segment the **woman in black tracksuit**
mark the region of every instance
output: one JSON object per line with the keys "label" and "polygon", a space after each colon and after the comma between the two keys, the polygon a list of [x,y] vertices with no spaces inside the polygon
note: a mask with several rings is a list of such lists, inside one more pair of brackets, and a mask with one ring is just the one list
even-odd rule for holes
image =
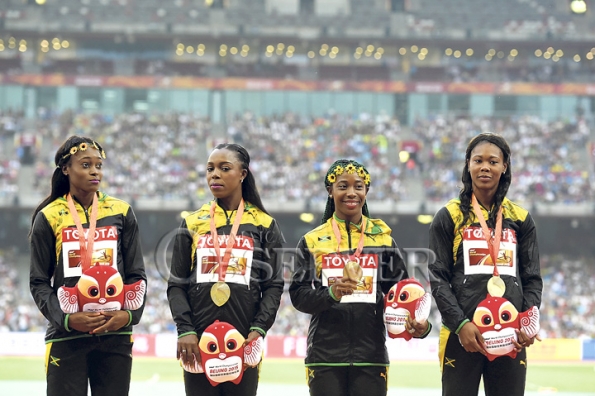
{"label": "woman in black tracksuit", "polygon": [[[527,365],[525,348],[533,344],[535,337],[528,337],[522,330],[513,346],[518,352],[515,359],[502,355],[491,362],[486,355],[484,340],[478,328],[471,320],[479,303],[486,298],[489,281],[499,268],[499,275],[505,286],[504,298],[511,302],[519,313],[534,306],[538,308],[541,302],[542,282],[535,224],[528,211],[509,200],[506,195],[511,182],[510,148],[501,136],[490,133],[482,133],[471,140],[466,150],[465,163],[462,175],[463,186],[458,199],[453,199],[438,211],[430,227],[430,249],[435,252],[437,260],[429,265],[432,292],[442,317],[439,354],[442,371],[443,396],[477,396],[481,377],[483,378],[486,396],[520,396],[524,394]],[[483,265],[477,260],[479,249],[477,235],[483,235],[480,218],[473,208],[473,195],[486,222],[493,235],[497,223],[501,221],[502,233],[496,269],[493,264]]]}
{"label": "woman in black tracksuit", "polygon": [[[178,334],[177,357],[186,365],[193,365],[195,357],[200,362],[199,341],[206,328],[217,320],[231,324],[249,342],[265,336],[273,324],[278,310],[283,289],[282,267],[277,256],[284,240],[276,220],[265,211],[257,190],[254,177],[249,168],[250,156],[243,146],[235,144],[217,145],[209,157],[206,168],[206,178],[214,199],[186,217],[183,221],[174,243],[170,278],[168,283],[167,296]],[[255,396],[257,389],[259,367],[246,367],[239,384],[229,381],[212,386],[204,373],[184,371],[184,378],[186,395],[215,396]],[[213,241],[221,239],[221,244],[230,234],[235,225],[237,229],[232,259],[218,282],[216,275],[221,266],[224,247],[220,249],[220,257],[213,246]],[[222,293],[212,293],[219,283],[228,291]],[[225,350],[225,345],[218,345],[221,350]]]}
{"label": "woman in black tracksuit", "polygon": [[[72,136],[56,151],[51,193],[35,210],[30,235],[31,256],[30,271],[30,289],[37,306],[49,322],[46,334],[46,359],[47,395],[86,395],[89,385],[93,395],[128,395],[132,363],[132,326],[139,323],[144,307],[146,278],[136,218],[129,204],[99,191],[105,154],[101,146],[90,138]],[[85,266],[101,268],[111,267],[112,273],[119,272],[121,280],[112,275],[106,283],[104,278],[93,278],[94,274],[81,276]],[[116,304],[112,299],[123,294],[130,304]],[[78,237],[82,234],[91,234],[82,230],[95,229],[94,238]],[[82,284],[80,294],[68,293]],[[88,250],[90,254],[86,260],[83,252]],[[127,291],[127,284],[135,286]]]}
{"label": "woman in black tracksuit", "polygon": [[[305,360],[309,390],[311,396],[343,396],[386,395],[389,360],[386,345],[386,332],[383,319],[384,305],[383,297],[396,282],[408,277],[403,259],[395,242],[391,236],[391,230],[381,219],[370,219],[365,201],[370,184],[370,174],[361,164],[350,160],[338,160],[330,167],[325,178],[325,186],[329,195],[325,212],[320,226],[304,235],[298,245],[296,266],[289,290],[292,302],[296,309],[312,315],[308,335],[307,355]],[[423,338],[429,333],[431,326],[428,322],[420,324],[410,320],[406,327],[414,337]],[[343,271],[349,261],[358,263],[361,269],[358,282]]]}

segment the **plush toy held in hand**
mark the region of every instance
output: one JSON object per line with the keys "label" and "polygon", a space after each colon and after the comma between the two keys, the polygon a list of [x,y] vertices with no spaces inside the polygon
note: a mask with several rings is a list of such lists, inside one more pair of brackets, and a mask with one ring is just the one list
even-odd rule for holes
{"label": "plush toy held in hand", "polygon": [[488,359],[491,361],[501,356],[509,356],[514,359],[517,354],[513,342],[518,340],[515,328],[524,331],[529,338],[537,335],[540,329],[539,318],[540,317],[538,308],[534,306],[526,311],[519,313],[512,303],[506,299],[499,297],[495,297],[488,294],[486,298],[479,304],[474,313],[473,322],[478,328],[484,339]]}
{"label": "plush toy held in hand", "polygon": [[390,291],[385,296],[384,321],[390,338],[403,338],[409,341],[413,336],[406,330],[405,323],[409,315],[419,323],[424,323],[429,317],[431,305],[431,298],[430,294],[426,292],[421,284],[413,278],[409,278],[400,281],[391,287]]}
{"label": "plush toy held in hand", "polygon": [[65,313],[88,312],[102,312],[123,310],[136,310],[142,306],[146,288],[145,280],[141,280],[129,285],[124,284],[121,275],[116,269],[109,265],[103,265],[97,264],[84,271],[76,285],[72,287],[63,286],[58,289],[57,294],[61,308]]}
{"label": "plush toy held in hand", "polygon": [[194,367],[183,367],[187,371],[197,373],[204,372],[212,386],[216,386],[223,382],[231,382],[235,384],[239,384],[242,378],[244,369],[244,364],[251,367],[257,366],[262,357],[263,341],[262,337],[259,337],[248,344],[244,346],[245,339],[238,330],[229,323],[216,321],[207,327],[203,333],[199,341],[199,346],[201,361],[202,364],[195,363]]}

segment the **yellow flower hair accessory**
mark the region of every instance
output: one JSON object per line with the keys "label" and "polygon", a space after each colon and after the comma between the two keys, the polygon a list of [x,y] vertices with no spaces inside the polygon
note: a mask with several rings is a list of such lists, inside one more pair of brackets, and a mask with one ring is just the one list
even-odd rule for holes
{"label": "yellow flower hair accessory", "polygon": [[353,164],[349,163],[345,168],[345,170],[348,174],[352,174],[356,171],[356,167]]}
{"label": "yellow flower hair accessory", "polygon": [[371,179],[369,174],[365,167],[357,162],[350,160],[339,160],[334,163],[330,168],[327,173],[325,181],[325,185],[329,186],[333,184],[337,181],[338,177],[346,172],[348,174],[357,174],[364,182],[368,186],[370,185]]}
{"label": "yellow flower hair accessory", "polygon": [[[74,155],[79,151],[83,152],[87,150],[89,147],[89,143],[85,142],[81,142],[78,146],[73,146],[66,155],[62,156],[62,159],[66,159],[70,156]],[[99,151],[102,159],[106,159],[106,155],[104,150],[100,148],[98,144],[94,141],[93,141],[91,145],[94,148]]]}

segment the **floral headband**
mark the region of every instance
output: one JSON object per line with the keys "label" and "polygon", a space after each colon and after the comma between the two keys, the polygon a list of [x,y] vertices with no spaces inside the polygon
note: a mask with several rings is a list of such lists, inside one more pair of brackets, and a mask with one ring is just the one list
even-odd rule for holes
{"label": "floral headband", "polygon": [[362,178],[366,186],[370,185],[371,180],[369,172],[361,165],[354,161],[350,161],[347,165],[343,166],[340,163],[330,169],[327,174],[326,179],[329,185],[335,183],[337,179],[337,177],[341,175],[345,172],[348,174],[352,174],[357,173],[360,178]]}
{"label": "floral headband", "polygon": [[91,144],[86,142],[81,142],[78,146],[74,145],[66,155],[62,156],[62,159],[65,159],[72,155],[74,155],[79,151],[83,152],[87,150],[89,147],[89,145],[100,152],[102,159],[106,159],[106,155],[104,150],[100,148],[98,144],[94,141]]}

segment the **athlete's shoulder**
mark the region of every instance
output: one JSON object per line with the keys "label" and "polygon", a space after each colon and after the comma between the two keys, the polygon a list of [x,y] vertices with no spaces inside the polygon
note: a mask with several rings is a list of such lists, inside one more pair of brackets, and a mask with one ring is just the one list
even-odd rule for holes
{"label": "athlete's shoulder", "polygon": [[308,245],[310,245],[314,242],[327,239],[330,240],[333,234],[331,222],[331,219],[328,219],[326,222],[307,232],[303,237]]}
{"label": "athlete's shoulder", "polygon": [[365,233],[369,235],[390,235],[392,231],[390,227],[381,219],[373,218],[368,218],[368,221],[366,227]]}
{"label": "athlete's shoulder", "polygon": [[105,193],[100,191],[98,194],[98,203],[100,214],[100,216],[102,212],[104,216],[108,216],[117,214],[121,214],[126,215],[131,207],[129,203],[123,200],[109,195]]}
{"label": "athlete's shoulder", "polygon": [[47,219],[57,216],[63,215],[68,213],[68,207],[67,202],[65,197],[59,197],[54,200],[41,209],[40,212],[44,214]]}
{"label": "athlete's shoulder", "polygon": [[262,226],[267,228],[270,227],[274,219],[273,217],[266,213],[256,206],[249,202],[245,202],[245,213],[249,214],[251,218],[251,223],[257,226]]}
{"label": "athlete's shoulder", "polygon": [[188,226],[195,223],[204,221],[210,219],[210,211],[211,203],[205,203],[198,209],[194,211],[187,215],[185,219]]}
{"label": "athlete's shoulder", "polygon": [[529,211],[520,205],[512,201],[505,197],[502,203],[504,217],[512,220],[513,221],[521,221],[521,222],[525,221],[529,214]]}

